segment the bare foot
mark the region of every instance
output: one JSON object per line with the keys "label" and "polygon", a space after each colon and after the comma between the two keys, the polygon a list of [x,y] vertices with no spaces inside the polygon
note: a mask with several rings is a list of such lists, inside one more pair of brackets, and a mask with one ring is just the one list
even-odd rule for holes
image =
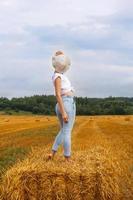
{"label": "bare foot", "polygon": [[65,158],[66,163],[67,162],[71,162],[71,157],[69,156],[64,156]]}
{"label": "bare foot", "polygon": [[53,154],[51,153],[47,155],[46,161],[53,159]]}
{"label": "bare foot", "polygon": [[55,155],[56,151],[54,150],[52,150],[52,153],[48,154],[47,158],[46,159],[47,161],[53,159]]}

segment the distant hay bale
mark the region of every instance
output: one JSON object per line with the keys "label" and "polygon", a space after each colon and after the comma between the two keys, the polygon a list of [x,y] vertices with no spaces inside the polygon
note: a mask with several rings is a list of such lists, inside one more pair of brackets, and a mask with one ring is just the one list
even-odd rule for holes
{"label": "distant hay bale", "polygon": [[90,151],[81,151],[73,152],[72,157],[72,163],[68,163],[64,162],[61,152],[59,150],[57,157],[53,160],[47,161],[46,163],[45,157],[48,152],[49,154],[49,149],[45,148],[45,149],[40,148],[36,149],[33,149],[31,155],[22,162],[18,162],[15,166],[8,170],[3,178],[1,189],[1,200],[54,200],[52,199],[59,200],[98,200],[105,200],[109,199],[114,200],[119,199],[121,196],[119,185],[120,167],[115,158],[113,159],[111,156],[103,155],[104,149],[96,147]]}
{"label": "distant hay bale", "polygon": [[6,120],[5,121],[5,122],[9,122],[11,120],[8,119]]}
{"label": "distant hay bale", "polygon": [[50,121],[50,118],[49,117],[45,118],[49,121]]}
{"label": "distant hay bale", "polygon": [[39,122],[41,120],[39,119],[35,119],[36,122]]}
{"label": "distant hay bale", "polygon": [[132,119],[129,117],[125,117],[125,121],[130,121]]}

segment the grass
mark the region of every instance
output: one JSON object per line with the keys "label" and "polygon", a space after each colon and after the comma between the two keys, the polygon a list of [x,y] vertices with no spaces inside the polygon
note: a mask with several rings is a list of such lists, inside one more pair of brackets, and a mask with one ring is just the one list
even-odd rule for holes
{"label": "grass", "polygon": [[13,116],[18,115],[16,116],[23,115],[31,115],[29,116],[34,115],[32,116],[36,115],[31,112],[25,111],[21,111],[17,112],[13,110],[7,110],[9,111],[4,110],[6,111],[2,110],[4,111],[0,111],[0,115],[15,115]]}
{"label": "grass", "polygon": [[7,169],[15,164],[17,160],[18,159],[22,160],[27,154],[30,150],[30,148],[14,147],[7,147],[5,148],[0,150],[0,172],[6,171]]}
{"label": "grass", "polygon": [[54,117],[53,119],[46,124],[48,118],[47,116],[43,117],[37,116],[24,116],[26,115],[18,116],[11,116],[7,115],[3,117],[1,114],[0,119],[0,149],[0,178],[3,173],[4,173],[11,167],[19,160],[23,160],[29,153],[30,152],[32,147],[39,146],[43,146],[43,147],[52,141],[59,128]]}

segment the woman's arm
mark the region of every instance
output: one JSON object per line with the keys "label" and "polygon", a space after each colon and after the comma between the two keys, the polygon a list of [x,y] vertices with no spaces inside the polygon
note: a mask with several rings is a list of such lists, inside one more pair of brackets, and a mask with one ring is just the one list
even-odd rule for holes
{"label": "woman's arm", "polygon": [[62,115],[62,117],[64,121],[64,122],[68,122],[68,116],[65,110],[63,102],[61,96],[61,77],[58,77],[56,78],[54,84],[55,82],[54,86],[55,84],[55,92],[57,101],[59,105],[60,111]]}

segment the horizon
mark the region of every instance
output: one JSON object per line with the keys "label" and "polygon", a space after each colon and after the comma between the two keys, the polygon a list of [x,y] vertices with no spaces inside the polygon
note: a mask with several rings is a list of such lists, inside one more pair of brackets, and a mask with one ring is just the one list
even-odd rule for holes
{"label": "horizon", "polygon": [[[94,98],[99,99],[114,98],[133,98],[133,96],[113,96],[99,97],[95,97],[81,96],[74,96],[77,98],[86,98],[93,99]],[[10,97],[0,96],[0,98],[7,98],[8,100],[12,100],[14,98],[26,98],[24,97],[28,98],[29,97],[29,98],[35,96],[44,96],[42,95],[47,96],[54,96],[56,99],[56,96],[52,94],[47,94],[49,95],[45,94],[34,94],[30,96],[19,96]]]}

